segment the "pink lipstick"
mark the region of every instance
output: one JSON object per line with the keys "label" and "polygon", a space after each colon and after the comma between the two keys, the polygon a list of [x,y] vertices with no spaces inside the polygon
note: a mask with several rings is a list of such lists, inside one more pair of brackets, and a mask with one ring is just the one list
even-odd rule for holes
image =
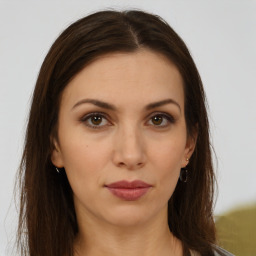
{"label": "pink lipstick", "polygon": [[153,186],[151,185],[139,180],[136,180],[131,182],[123,180],[121,181],[115,182],[104,186],[107,188],[108,188],[111,193],[116,196],[124,200],[129,201],[134,201],[138,199],[148,192],[147,191]]}

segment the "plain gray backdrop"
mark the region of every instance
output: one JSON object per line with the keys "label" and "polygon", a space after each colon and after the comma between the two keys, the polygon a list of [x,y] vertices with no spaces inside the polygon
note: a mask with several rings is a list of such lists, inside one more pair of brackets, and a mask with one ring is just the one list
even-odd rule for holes
{"label": "plain gray backdrop", "polygon": [[13,193],[16,172],[21,157],[27,114],[33,89],[40,66],[49,48],[61,31],[74,21],[94,11],[109,8],[123,9],[132,8],[139,8],[162,16],[176,31],[185,41],[197,65],[203,81],[208,99],[210,119],[212,134],[212,140],[218,160],[218,165],[215,163],[219,185],[219,193],[215,211],[217,215],[239,206],[256,202],[256,170],[255,166],[256,152],[256,77],[256,1],[244,0],[190,1],[175,0],[163,1],[144,0],[128,1],[121,0],[101,1],[10,1],[0,1],[0,157],[1,161],[0,198],[0,255],[11,255],[11,250],[15,237],[15,230],[17,222],[17,212],[15,208]]}

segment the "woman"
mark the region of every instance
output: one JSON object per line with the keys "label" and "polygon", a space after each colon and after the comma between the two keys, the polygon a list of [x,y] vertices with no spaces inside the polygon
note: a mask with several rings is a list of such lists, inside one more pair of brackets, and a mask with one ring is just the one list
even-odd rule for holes
{"label": "woman", "polygon": [[212,206],[215,180],[212,165],[205,97],[200,76],[185,44],[166,22],[156,16],[139,11],[102,11],[81,19],[67,28],[54,43],[44,61],[39,74],[34,93],[27,130],[24,152],[20,170],[21,202],[18,236],[22,255],[74,256],[87,255],[230,255],[214,245],[216,241]]}

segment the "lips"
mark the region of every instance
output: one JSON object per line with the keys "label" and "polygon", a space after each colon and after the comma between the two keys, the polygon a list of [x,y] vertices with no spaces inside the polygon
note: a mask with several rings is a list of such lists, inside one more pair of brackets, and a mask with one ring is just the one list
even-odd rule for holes
{"label": "lips", "polygon": [[104,186],[113,194],[121,199],[128,201],[133,201],[137,200],[148,192],[148,190],[153,186],[140,180],[136,180],[131,182],[123,180],[121,181],[115,182]]}

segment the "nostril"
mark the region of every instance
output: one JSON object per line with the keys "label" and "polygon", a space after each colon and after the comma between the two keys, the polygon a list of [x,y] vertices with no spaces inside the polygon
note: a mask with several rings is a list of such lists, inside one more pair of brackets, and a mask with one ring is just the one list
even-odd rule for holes
{"label": "nostril", "polygon": [[123,167],[128,168],[126,169],[130,169],[132,170],[140,168],[144,165],[143,162],[135,163],[130,163],[120,162],[119,161],[118,166],[122,168]]}

